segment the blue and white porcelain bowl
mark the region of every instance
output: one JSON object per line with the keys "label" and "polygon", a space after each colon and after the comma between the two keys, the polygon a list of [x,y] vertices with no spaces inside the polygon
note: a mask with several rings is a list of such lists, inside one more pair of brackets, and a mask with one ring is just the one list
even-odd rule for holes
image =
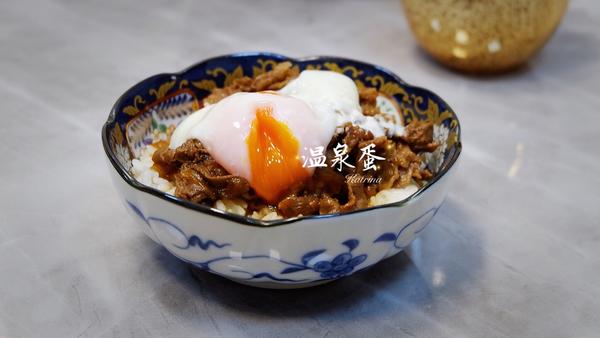
{"label": "blue and white porcelain bowl", "polygon": [[[314,285],[337,279],[364,269],[403,250],[433,218],[446,196],[451,175],[461,150],[459,122],[454,112],[442,99],[428,90],[407,84],[389,70],[367,63],[336,57],[312,57],[297,59],[270,53],[239,53],[205,60],[179,73],[155,75],[137,84],[125,92],[115,104],[102,131],[103,145],[111,167],[110,171],[123,203],[148,236],[183,261],[203,270],[249,285],[270,288],[296,288]],[[138,156],[141,148],[152,139],[152,134],[175,125],[185,116],[199,107],[203,98],[215,87],[221,87],[242,76],[254,76],[269,70],[278,62],[290,61],[301,69],[324,69],[340,72],[352,78],[359,87],[364,85],[377,88],[392,102],[406,123],[414,119],[434,121],[434,136],[441,145],[436,152],[425,156],[425,161],[434,174],[433,179],[411,196],[403,201],[342,214],[298,217],[272,221],[262,221],[232,214],[181,199],[144,185],[135,180],[130,172],[131,159]]]}

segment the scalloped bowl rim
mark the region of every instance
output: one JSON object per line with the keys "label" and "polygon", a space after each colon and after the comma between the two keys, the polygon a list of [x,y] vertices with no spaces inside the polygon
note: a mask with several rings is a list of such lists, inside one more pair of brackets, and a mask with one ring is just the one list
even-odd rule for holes
{"label": "scalloped bowl rim", "polygon": [[[104,150],[110,162],[121,178],[132,187],[142,192],[150,194],[185,208],[246,225],[264,228],[269,227],[281,226],[297,222],[301,220],[320,219],[344,216],[359,213],[363,213],[378,209],[397,207],[409,204],[443,177],[455,164],[462,150],[460,121],[452,108],[440,97],[428,89],[408,84],[393,72],[383,67],[369,63],[348,58],[324,55],[293,58],[280,54],[268,52],[241,52],[212,57],[196,63],[178,72],[172,73],[159,73],[140,81],[125,91],[117,100],[113,106],[107,120],[102,127],[102,141]],[[371,67],[386,74],[402,85],[426,92],[437,100],[443,103],[454,116],[457,122],[456,131],[457,139],[455,144],[456,150],[451,158],[432,179],[410,196],[400,201],[351,211],[320,215],[299,216],[275,220],[262,220],[234,214],[204,205],[188,201],[138,182],[120,163],[111,149],[108,140],[109,133],[108,126],[114,122],[117,114],[117,109],[130,92],[134,91],[145,83],[159,77],[180,77],[189,71],[215,60],[235,57],[239,58],[245,56],[265,56],[295,62],[304,62],[323,59],[335,59],[353,63],[363,67]]]}

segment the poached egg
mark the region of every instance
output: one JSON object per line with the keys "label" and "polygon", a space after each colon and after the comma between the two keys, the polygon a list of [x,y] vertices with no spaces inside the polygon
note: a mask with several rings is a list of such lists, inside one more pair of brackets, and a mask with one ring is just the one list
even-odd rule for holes
{"label": "poached egg", "polygon": [[174,149],[183,144],[186,140],[194,138],[200,140],[214,159],[230,173],[247,179],[256,193],[267,201],[274,203],[292,185],[310,177],[315,169],[303,165],[307,159],[313,157],[315,149],[320,149],[324,156],[324,151],[338,128],[350,122],[372,132],[375,137],[385,135],[386,131],[375,118],[362,115],[357,87],[349,77],[332,71],[306,70],[277,92],[235,93],[212,105],[206,106],[190,115],[179,124],[172,135],[169,147]]}

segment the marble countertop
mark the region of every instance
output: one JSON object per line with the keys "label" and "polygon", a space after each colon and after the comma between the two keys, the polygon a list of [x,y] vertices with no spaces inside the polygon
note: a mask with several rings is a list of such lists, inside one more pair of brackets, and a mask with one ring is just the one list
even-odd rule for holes
{"label": "marble countertop", "polygon": [[[521,71],[496,77],[471,77],[451,72],[431,61],[415,46],[398,1],[213,1],[88,1],[5,1],[0,4],[0,159],[0,337],[202,336],[206,337],[407,336],[597,336],[600,329],[600,151],[598,146],[600,67],[599,3],[591,0],[572,1],[564,21],[543,52]],[[215,276],[202,273],[195,279],[185,265],[144,237],[123,208],[110,181],[100,140],[100,128],[116,98],[134,83],[154,73],[179,70],[209,56],[244,50],[267,50],[294,56],[329,54],[365,60],[388,67],[411,83],[428,87],[445,99],[458,113],[463,127],[464,149],[452,192],[436,217],[409,249],[367,271],[325,286],[295,291],[270,291],[241,286]]]}

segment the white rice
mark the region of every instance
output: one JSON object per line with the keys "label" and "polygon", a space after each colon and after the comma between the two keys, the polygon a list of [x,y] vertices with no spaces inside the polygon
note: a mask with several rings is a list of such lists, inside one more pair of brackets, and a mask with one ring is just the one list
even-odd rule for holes
{"label": "white rice", "polygon": [[374,196],[371,197],[369,201],[369,206],[375,206],[387,204],[396,202],[401,201],[409,197],[416,192],[417,192],[418,188],[415,184],[411,184],[403,188],[392,188],[383,190],[379,192]]}
{"label": "white rice", "polygon": [[[157,171],[152,168],[154,164],[152,160],[152,156],[156,150],[153,146],[149,145],[142,149],[139,158],[132,160],[132,165],[131,172],[136,180],[141,183],[169,194],[175,195],[175,188],[173,184],[167,180],[160,177]],[[370,198],[369,202],[369,206],[375,206],[387,204],[403,200],[410,196],[418,190],[416,185],[412,184],[403,188],[395,188],[383,190]],[[215,202],[211,207],[227,212],[244,216],[247,212],[247,203],[241,199],[223,199]],[[284,218],[272,207],[266,207],[258,211],[254,211],[249,217],[262,220],[275,220]]]}
{"label": "white rice", "polygon": [[141,153],[138,159],[132,159],[132,165],[131,172],[137,180],[141,183],[154,188],[170,194],[175,194],[175,187],[167,180],[160,177],[158,172],[151,167],[155,164],[153,163],[152,156],[156,150],[153,146],[149,145],[142,149]]}

